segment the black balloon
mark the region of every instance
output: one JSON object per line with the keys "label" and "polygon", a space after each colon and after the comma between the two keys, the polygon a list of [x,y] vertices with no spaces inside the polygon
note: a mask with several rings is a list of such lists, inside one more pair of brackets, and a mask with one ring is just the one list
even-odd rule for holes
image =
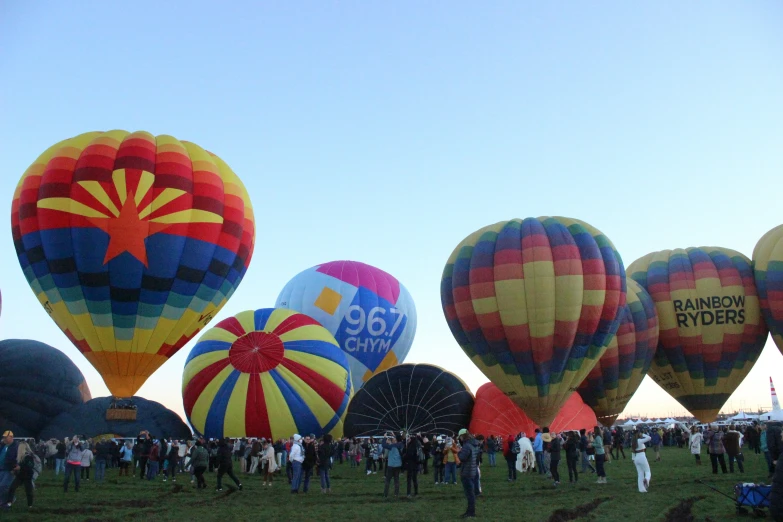
{"label": "black balloon", "polygon": [[373,376],[356,394],[350,402],[344,425],[344,434],[349,437],[364,436],[381,436],[388,432],[418,433],[456,435],[459,430],[468,427],[475,398],[464,383],[456,376],[436,366],[425,364],[402,364]]}
{"label": "black balloon", "polygon": [[12,430],[16,437],[38,437],[41,430],[58,415],[84,403],[91,398],[90,391],[81,372],[71,360],[61,351],[40,342],[30,340],[8,339],[0,342],[0,431]]}
{"label": "black balloon", "polygon": [[121,437],[136,437],[143,430],[147,430],[153,438],[171,438],[183,440],[191,438],[191,430],[179,416],[159,403],[135,396],[131,400],[136,409],[136,420],[132,421],[118,420],[106,421],[106,413],[112,403],[113,397],[104,397],[93,399],[73,410],[62,414],[55,418],[41,433],[41,439],[47,439],[54,438],[59,440],[76,435],[90,438],[106,435]]}

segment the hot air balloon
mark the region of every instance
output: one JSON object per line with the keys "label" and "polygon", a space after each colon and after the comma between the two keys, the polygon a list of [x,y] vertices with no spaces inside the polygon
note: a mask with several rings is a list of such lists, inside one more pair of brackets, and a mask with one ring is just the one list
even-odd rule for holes
{"label": "hot air balloon", "polygon": [[345,423],[345,435],[349,437],[366,436],[382,436],[388,432],[448,434],[454,436],[463,428],[467,428],[474,402],[473,396],[465,384],[456,376],[437,366],[426,364],[402,364],[373,376],[356,394],[349,405]]}
{"label": "hot air balloon", "polygon": [[10,339],[0,341],[0,420],[0,429],[13,431],[17,437],[38,437],[41,430],[61,412],[68,411],[91,399],[90,390],[81,372],[71,360],[62,352],[46,344],[31,340]]}
{"label": "hot air balloon", "polygon": [[739,252],[720,247],[701,247],[653,252],[635,261],[626,270],[629,276],[647,290],[656,305],[660,330],[658,347],[649,371],[652,378],[701,422],[713,422],[721,408],[748,373],[761,352],[767,338],[767,328],[762,318],[750,260]]}
{"label": "hot air balloon", "polygon": [[622,261],[611,242],[600,231],[581,221],[563,217],[542,217],[502,222],[477,230],[459,244],[447,262],[441,284],[441,299],[447,322],[457,342],[485,375],[540,425],[548,425],[571,394],[587,375],[607,348],[620,323],[619,311],[625,303],[626,286]]}
{"label": "hot air balloon", "polygon": [[254,220],[250,201],[242,182],[221,159],[194,144],[163,135],[117,130],[83,134],[56,144],[43,153],[25,172],[15,192],[12,208],[12,232],[18,259],[29,283],[44,309],[102,376],[112,395],[130,398],[156,369],[192,338],[224,306],[242,280],[252,256],[254,241]]}
{"label": "hot air balloon", "polygon": [[295,433],[321,435],[329,433],[334,437],[342,437],[343,421],[352,392],[350,372],[347,359],[330,333],[309,316],[285,309],[262,309],[255,311],[247,311],[222,321],[203,335],[190,353],[185,366],[182,385],[184,409],[191,424],[197,432],[211,438],[234,437],[288,438]]}
{"label": "hot air balloon", "polygon": [[648,371],[658,345],[658,322],[655,304],[649,294],[630,278],[627,282],[627,301],[622,313],[618,332],[605,353],[577,390],[582,399],[592,408],[603,425],[612,426],[641,383]]}
{"label": "hot air balloon", "polygon": [[[496,386],[491,382],[483,385],[478,389],[472,414],[469,431],[475,434],[482,434],[488,437],[492,435],[505,437],[523,432],[532,437],[536,428],[545,427],[536,424],[508,397]],[[549,425],[550,431],[556,432],[585,429],[589,431],[597,424],[596,415],[589,406],[585,404],[577,393],[572,393]]]}
{"label": "hot air balloon", "polygon": [[404,361],[411,347],[416,329],[416,309],[410,294],[395,277],[379,269],[363,263],[351,261],[335,261],[313,267],[298,274],[282,290],[276,302],[276,307],[288,308],[313,317],[334,335],[343,351],[347,354],[353,377],[353,386],[356,391],[373,375]]}
{"label": "hot air balloon", "polygon": [[138,397],[131,398],[135,409],[136,416],[134,421],[115,421],[107,419],[105,413],[112,405],[113,397],[103,397],[93,399],[71,410],[57,416],[41,431],[41,438],[45,440],[54,438],[60,440],[78,434],[84,437],[94,438],[107,437],[137,437],[142,430],[146,430],[155,438],[170,438],[184,441],[191,439],[191,431],[179,415],[157,402]]}
{"label": "hot air balloon", "polygon": [[755,282],[758,292],[761,309],[766,323],[779,350],[783,353],[783,224],[767,232],[759,241],[754,249],[753,256],[753,263]]}

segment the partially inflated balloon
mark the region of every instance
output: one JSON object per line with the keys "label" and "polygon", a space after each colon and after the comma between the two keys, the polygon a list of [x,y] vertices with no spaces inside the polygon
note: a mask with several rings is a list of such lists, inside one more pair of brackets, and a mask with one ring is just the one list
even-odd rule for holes
{"label": "partially inflated balloon", "polygon": [[660,251],[649,254],[633,262],[627,270],[628,275],[648,291],[656,305],[660,330],[658,347],[650,369],[653,379],[698,419],[703,422],[713,422],[721,408],[751,369],[762,350],[767,336],[766,326],[762,318],[750,260],[739,252],[719,247],[701,247]]}
{"label": "partially inflated balloon", "polygon": [[[523,432],[529,437],[533,437],[535,429],[542,427],[533,422],[517,405],[491,382],[483,385],[478,389],[471,418],[469,431],[474,434],[482,434],[488,437],[492,435],[505,437]],[[584,429],[591,431],[597,424],[596,415],[590,407],[585,404],[577,393],[572,393],[566,401],[548,427],[553,432]]]}
{"label": "partially inflated balloon", "polygon": [[783,224],[767,232],[758,242],[753,253],[753,262],[755,281],[758,291],[761,309],[766,323],[779,350],[783,353]]}
{"label": "partially inflated balloon", "polygon": [[203,335],[190,353],[184,370],[182,387],[185,413],[196,431],[209,438],[246,437],[287,438],[296,433],[322,435],[330,432],[335,438],[343,435],[343,422],[352,393],[350,372],[347,359],[332,335],[312,318],[286,309],[262,309],[244,312],[223,321]]}
{"label": "partially inflated balloon", "polygon": [[658,344],[658,322],[655,304],[649,294],[632,279],[627,279],[627,302],[622,312],[620,325],[616,335],[605,353],[577,390],[586,404],[594,410],[600,422],[606,426],[612,426],[641,383],[648,371]]}
{"label": "partially inflated balloon", "polygon": [[609,345],[619,325],[619,312],[626,299],[625,276],[621,258],[610,241],[600,231],[581,221],[562,217],[544,217],[502,222],[478,230],[458,245],[447,262],[441,284],[441,298],[444,312],[450,328],[458,343],[485,375],[539,424],[548,425],[571,394],[586,376]]}
{"label": "partially inflated balloon", "polygon": [[66,335],[100,373],[114,396],[131,397],[152,373],[185,344],[224,306],[242,280],[251,259],[254,242],[254,219],[249,197],[241,182],[224,161],[196,145],[163,135],[118,130],[83,134],[51,146],[26,170],[15,192],[12,208],[12,231],[18,258],[27,280],[42,305]]}
{"label": "partially inflated balloon", "polygon": [[297,275],[284,287],[276,301],[276,307],[288,308],[313,317],[332,333],[348,357],[353,378],[353,386],[357,390],[374,375],[403,362],[412,345],[416,329],[416,310],[412,297],[404,286],[393,276],[379,269],[363,263],[351,261],[335,261],[313,267]]}

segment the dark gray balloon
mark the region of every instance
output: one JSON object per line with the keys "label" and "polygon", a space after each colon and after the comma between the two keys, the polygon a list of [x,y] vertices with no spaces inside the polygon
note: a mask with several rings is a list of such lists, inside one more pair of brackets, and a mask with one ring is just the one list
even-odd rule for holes
{"label": "dark gray balloon", "polygon": [[398,432],[456,435],[460,429],[468,427],[474,403],[474,397],[465,384],[456,376],[436,366],[427,364],[402,364],[373,376],[356,394],[349,404],[344,426],[344,433],[347,437],[368,436],[381,436],[388,432]]}

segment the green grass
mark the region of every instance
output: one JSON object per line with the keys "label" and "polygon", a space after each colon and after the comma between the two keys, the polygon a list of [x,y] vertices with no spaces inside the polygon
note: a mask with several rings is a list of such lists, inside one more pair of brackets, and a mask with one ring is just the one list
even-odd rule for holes
{"label": "green grass", "polygon": [[[260,477],[241,476],[245,491],[237,492],[226,489],[221,493],[215,492],[215,475],[207,474],[209,489],[198,491],[191,486],[188,475],[183,475],[177,484],[141,481],[137,478],[117,478],[117,470],[109,470],[107,483],[82,482],[81,492],[63,493],[60,479],[47,470],[38,481],[34,512],[28,515],[23,491],[18,491],[18,501],[11,511],[0,514],[3,519],[37,521],[90,520],[103,521],[144,519],[157,520],[229,521],[250,520],[328,520],[441,521],[455,518],[464,512],[466,504],[461,486],[433,485],[431,474],[420,476],[420,495],[414,500],[406,500],[404,476],[401,485],[402,498],[385,501],[382,496],[383,480],[381,474],[365,476],[362,468],[351,468],[346,464],[335,466],[332,475],[332,495],[322,495],[317,477],[309,494],[290,495],[286,478],[278,479],[272,488],[262,487]],[[637,490],[635,469],[629,458],[607,464],[608,485],[595,484],[595,475],[581,475],[578,485],[568,484],[566,465],[561,462],[561,479],[566,480],[556,489],[549,480],[534,474],[520,474],[516,483],[507,483],[505,461],[498,460],[499,467],[490,468],[485,460],[482,479],[484,494],[477,503],[477,516],[486,520],[546,521],[558,510],[576,510],[582,513],[576,520],[610,521],[643,518],[647,520],[666,520],[669,512],[684,500],[693,499],[692,513],[696,520],[723,520],[736,518],[733,502],[694,481],[701,479],[732,495],[733,484],[740,482],[766,482],[767,473],[763,455],[746,454],[746,474],[713,475],[706,455],[702,455],[703,466],[696,467],[688,450],[663,449],[661,462],[652,462],[651,492],[641,495]],[[684,520],[681,516],[669,520]]]}

